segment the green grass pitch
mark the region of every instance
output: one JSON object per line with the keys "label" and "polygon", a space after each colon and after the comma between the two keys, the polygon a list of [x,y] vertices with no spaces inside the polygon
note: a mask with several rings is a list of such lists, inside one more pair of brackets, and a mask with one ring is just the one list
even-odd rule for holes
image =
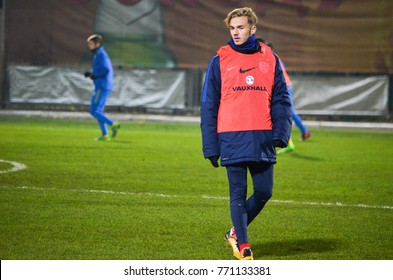
{"label": "green grass pitch", "polygon": [[[85,260],[108,259],[118,260],[207,259],[233,260],[230,247],[222,239],[230,225],[227,179],[224,168],[214,169],[202,156],[200,130],[198,124],[175,124],[124,122],[117,138],[111,142],[97,142],[93,140],[99,134],[98,125],[92,121],[39,120],[2,118],[0,122],[0,161],[0,202],[0,259],[70,259]],[[249,227],[249,239],[256,259],[276,260],[377,259],[393,259],[393,132],[382,131],[312,129],[312,138],[304,142],[297,141],[299,133],[296,127],[293,131],[296,149],[292,154],[280,155],[275,170],[275,182],[273,196],[261,214]],[[25,164],[28,168],[15,172],[4,172],[12,167],[9,161]]]}

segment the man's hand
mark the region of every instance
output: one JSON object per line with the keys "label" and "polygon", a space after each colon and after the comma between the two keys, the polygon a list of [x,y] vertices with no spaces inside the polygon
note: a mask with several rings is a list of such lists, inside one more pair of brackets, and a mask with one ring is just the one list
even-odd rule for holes
{"label": "man's hand", "polygon": [[95,80],[96,78],[96,76],[92,73],[88,71],[87,70],[84,74],[85,78],[92,78],[90,79]]}
{"label": "man's hand", "polygon": [[278,140],[273,140],[273,146],[276,147],[280,148],[284,148],[286,147],[284,143],[282,141]]}
{"label": "man's hand", "polygon": [[213,167],[218,168],[219,166],[218,162],[219,156],[213,156],[208,158],[210,161]]}

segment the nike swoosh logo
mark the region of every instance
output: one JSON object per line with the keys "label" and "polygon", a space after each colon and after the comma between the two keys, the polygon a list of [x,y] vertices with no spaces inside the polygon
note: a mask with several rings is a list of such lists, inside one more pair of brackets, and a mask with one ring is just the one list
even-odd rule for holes
{"label": "nike swoosh logo", "polygon": [[239,71],[241,73],[245,73],[252,70],[256,68],[257,67],[252,67],[254,68],[244,69],[244,71],[241,67]]}

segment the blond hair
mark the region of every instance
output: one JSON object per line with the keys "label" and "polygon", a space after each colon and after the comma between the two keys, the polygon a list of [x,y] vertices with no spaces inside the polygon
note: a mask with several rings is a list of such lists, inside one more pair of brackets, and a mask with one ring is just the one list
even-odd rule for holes
{"label": "blond hair", "polygon": [[102,44],[103,42],[103,37],[101,35],[97,34],[93,34],[89,36],[86,41],[88,42],[90,41],[94,41],[92,42],[97,43]]}
{"label": "blond hair", "polygon": [[229,13],[228,14],[226,18],[225,17],[224,22],[229,29],[231,19],[237,17],[245,16],[248,17],[248,23],[252,26],[256,26],[258,22],[258,19],[255,13],[251,8],[247,7],[242,7],[244,8],[239,8],[235,9]]}

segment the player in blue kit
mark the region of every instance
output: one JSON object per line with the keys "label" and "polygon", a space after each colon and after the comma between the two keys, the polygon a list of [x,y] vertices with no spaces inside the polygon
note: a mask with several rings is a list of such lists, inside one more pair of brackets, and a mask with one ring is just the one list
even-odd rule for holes
{"label": "player in blue kit", "polygon": [[[120,124],[115,122],[107,116],[105,115],[104,110],[107,100],[112,91],[114,78],[113,69],[111,61],[103,46],[103,40],[101,35],[93,34],[87,38],[88,47],[94,55],[92,67],[92,71],[85,72],[84,76],[93,80],[94,84],[94,92],[91,101],[90,110],[90,114],[97,120],[102,133],[100,137],[96,138],[97,141],[109,141],[117,136],[117,133],[120,128]],[[111,126],[112,132],[111,138],[109,135],[107,125]]]}
{"label": "player in blue kit", "polygon": [[[301,140],[304,141],[311,137],[311,135],[308,129],[303,123],[301,118],[296,112],[294,107],[293,98],[293,89],[292,82],[286,70],[286,68],[284,64],[281,59],[281,58],[278,57],[283,73],[287,87],[289,95],[291,96],[291,101],[292,105],[291,110],[292,117],[297,127],[300,129],[302,136]],[[295,147],[291,136],[291,138],[288,143],[288,146],[277,151],[277,154],[282,154],[294,151]],[[257,38],[258,41],[263,43],[270,47],[273,51],[273,44],[267,41],[262,38]]]}

